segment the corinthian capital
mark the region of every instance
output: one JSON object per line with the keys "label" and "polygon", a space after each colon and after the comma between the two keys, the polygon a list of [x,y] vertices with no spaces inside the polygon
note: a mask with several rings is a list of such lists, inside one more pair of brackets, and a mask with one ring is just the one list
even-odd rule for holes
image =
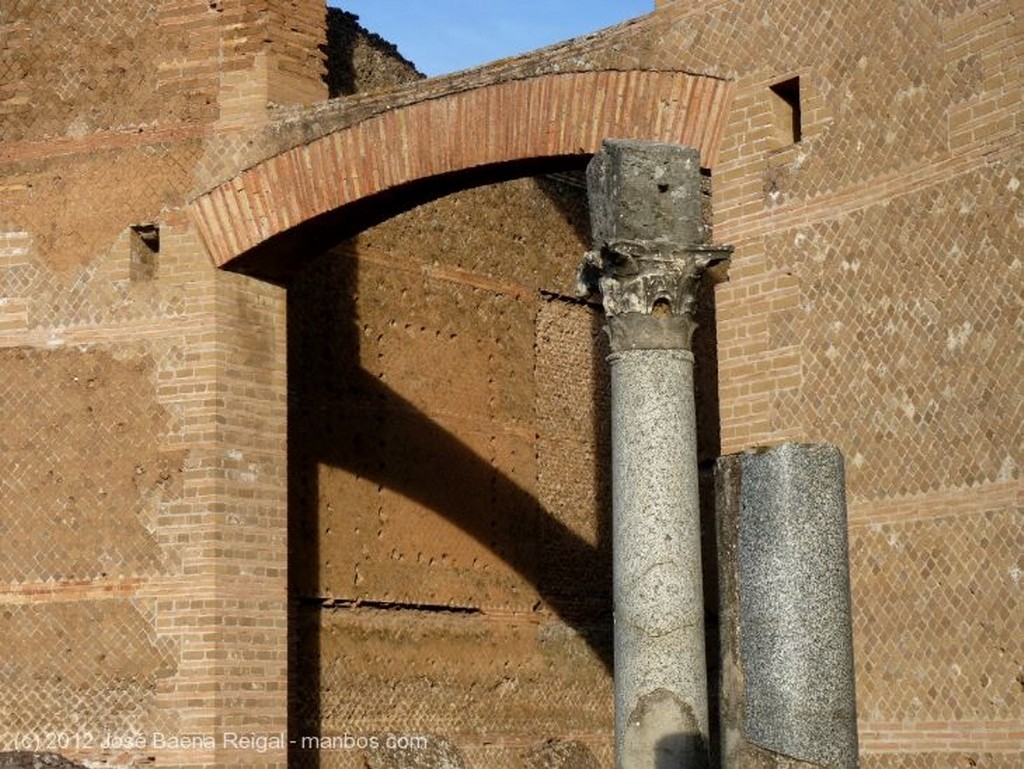
{"label": "corinthian capital", "polygon": [[600,291],[608,322],[607,328],[613,352],[631,349],[689,349],[695,324],[694,313],[698,286],[706,268],[729,258],[731,247],[696,244],[682,246],[663,240],[621,239],[606,243],[600,250],[587,252],[579,273],[577,287],[581,296]]}

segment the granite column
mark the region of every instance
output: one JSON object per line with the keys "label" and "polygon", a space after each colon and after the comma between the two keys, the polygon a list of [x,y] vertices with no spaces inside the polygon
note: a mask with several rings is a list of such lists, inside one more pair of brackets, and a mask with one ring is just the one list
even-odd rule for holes
{"label": "granite column", "polygon": [[704,769],[707,764],[708,715],[693,378],[692,336],[697,287],[707,267],[728,257],[729,249],[707,246],[698,152],[675,145],[608,139],[587,169],[594,246],[581,269],[581,292],[601,292],[611,345],[612,417],[613,551],[616,757],[618,769]]}
{"label": "granite column", "polygon": [[721,712],[723,765],[729,769],[798,769],[802,767],[857,768],[858,747],[844,465],[839,450],[832,445],[787,444],[719,458],[716,471],[717,539],[722,643]]}

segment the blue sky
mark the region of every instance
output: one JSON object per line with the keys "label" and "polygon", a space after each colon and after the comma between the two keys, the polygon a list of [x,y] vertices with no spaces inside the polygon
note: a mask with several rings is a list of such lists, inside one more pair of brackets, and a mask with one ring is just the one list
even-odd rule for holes
{"label": "blue sky", "polygon": [[328,4],[359,15],[361,25],[397,45],[401,53],[427,75],[432,76],[469,68],[496,59],[521,53],[604,28],[653,11],[655,0],[483,0],[329,0]]}

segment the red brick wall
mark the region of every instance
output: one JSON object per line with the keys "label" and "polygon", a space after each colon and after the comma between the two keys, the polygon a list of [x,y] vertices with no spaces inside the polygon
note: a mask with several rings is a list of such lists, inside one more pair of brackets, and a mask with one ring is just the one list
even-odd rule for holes
{"label": "red brick wall", "polygon": [[[862,760],[869,767],[1015,766],[1022,760],[1021,449],[1021,125],[1024,31],[1011,0],[782,4],[758,0],[667,3],[643,21],[483,71],[307,109],[274,107],[318,98],[320,4],[167,1],[135,4],[17,2],[0,10],[0,181],[0,349],[3,359],[0,495],[9,556],[0,587],[5,649],[0,701],[19,704],[9,722],[20,736],[75,727],[76,734],[276,732],[286,721],[285,301],[282,290],[215,270],[184,203],[251,165],[305,143],[325,147],[373,126],[380,135],[326,153],[338,173],[360,167],[380,190],[401,152],[364,167],[363,157],[423,130],[407,122],[464,103],[467,125],[528,128],[501,141],[551,148],[542,123],[497,123],[487,107],[500,91],[550,99],[550,75],[595,87],[572,91],[578,114],[615,116],[620,94],[656,107],[629,130],[663,136],[664,120],[727,115],[714,172],[716,240],[737,245],[729,281],[717,288],[720,433],[724,452],[785,439],[834,441],[847,455]],[[364,421],[366,440],[392,439],[382,457],[396,484],[373,483],[375,467],[313,462],[310,526],[327,525],[304,595],[329,612],[297,612],[293,623],[323,647],[309,665],[317,718],[337,728],[440,730],[430,750],[462,756],[467,765],[608,765],[608,684],[591,597],[600,605],[602,521],[601,364],[593,310],[562,300],[587,236],[549,192],[521,181],[438,202],[366,234],[329,264],[358,266],[359,283],[341,283],[346,360],[388,386],[390,401],[352,400],[345,379],[311,380],[309,391]],[[476,474],[439,484],[482,518],[437,521],[437,498],[414,492],[430,466],[402,460],[407,441],[433,446],[441,426]],[[209,749],[69,750],[120,766],[284,765],[283,750],[239,752],[220,743]],[[259,217],[218,204],[200,222],[219,263],[266,235]],[[267,212],[300,220],[332,205],[326,185],[284,190],[277,160],[251,176],[284,198]],[[780,149],[773,84],[799,75],[803,141]],[[700,100],[683,116],[675,72],[734,77],[735,101]],[[161,232],[155,269],[139,269],[130,226],[157,223]],[[362,456],[342,423],[331,446]],[[498,160],[466,132],[464,152]],[[466,166],[444,154],[425,174]],[[500,534],[506,549],[488,543],[481,521]],[[377,539],[373,517],[391,516]],[[669,92],[642,90],[661,77]],[[396,405],[416,404],[418,422]],[[499,721],[479,715],[494,702]]]}
{"label": "red brick wall", "polygon": [[[227,117],[240,114],[233,79],[265,82],[247,114],[266,120],[269,100],[292,101],[267,89],[261,62],[274,60],[264,38],[274,24],[265,3],[203,2],[15,2],[0,9],[0,273],[0,349],[6,374],[0,392],[0,524],[5,534],[5,573],[0,578],[3,632],[1,748],[51,749],[118,767],[151,763],[167,766],[279,765],[284,751],[224,750],[222,744],[173,745],[173,739],[207,737],[224,731],[272,733],[286,725],[284,301],[282,290],[214,270],[187,221],[176,211],[219,163],[231,163],[249,125],[229,126]],[[319,3],[307,3],[301,33],[316,39]],[[302,72],[320,84],[315,43]],[[155,254],[131,228],[160,232]]]}
{"label": "red brick wall", "polygon": [[[710,66],[737,77],[737,95],[715,173],[716,238],[737,244],[729,282],[718,287],[721,420],[724,452],[785,439],[833,441],[843,450],[847,463],[861,746],[866,766],[1016,766],[1024,757],[1021,621],[1014,609],[1020,596],[1021,479],[1020,316],[1024,287],[1016,254],[1021,253],[1021,104],[1023,32],[1013,3],[871,3],[782,9],[775,3],[666,4],[652,64]],[[799,75],[804,139],[795,146],[776,150],[770,84]]]}

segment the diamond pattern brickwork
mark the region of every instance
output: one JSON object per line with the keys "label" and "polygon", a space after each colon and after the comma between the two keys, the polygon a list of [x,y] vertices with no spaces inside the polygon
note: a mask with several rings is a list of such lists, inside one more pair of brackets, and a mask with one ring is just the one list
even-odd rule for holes
{"label": "diamond pattern brickwork", "polygon": [[10,604],[0,606],[0,636],[3,640],[3,654],[0,658],[0,744],[30,747],[46,748],[47,734],[65,736],[82,748],[93,748],[97,753],[103,738],[150,734],[157,729],[174,735],[174,711],[156,709],[161,683],[174,674],[176,667],[176,649],[170,641],[156,638],[151,618],[125,598],[113,598],[105,600]]}
{"label": "diamond pattern brickwork", "polygon": [[1024,515],[1017,509],[1004,509],[982,514],[900,524],[854,526],[849,533],[859,718],[867,721],[933,723],[1003,721],[1010,714],[1024,711],[1024,622],[1020,610],[1024,576]]}
{"label": "diamond pattern brickwork", "polygon": [[[143,323],[183,317],[189,307],[188,296],[182,283],[130,282],[128,270],[129,256],[127,233],[121,233],[109,251],[89,264],[73,268],[66,274],[55,272],[34,255],[0,272],[0,296],[21,298],[25,305],[25,329],[58,329],[79,326],[99,326],[112,323]],[[161,267],[167,268],[166,259]]]}
{"label": "diamond pattern brickwork", "polygon": [[0,540],[0,583],[97,578],[122,578],[155,574],[165,566],[165,557],[155,537],[156,518],[162,499],[180,497],[181,454],[160,451],[159,437],[172,427],[167,411],[155,402],[154,361],[145,356],[127,360],[99,350],[92,351],[0,349],[4,375],[0,381],[0,408],[4,429],[0,436],[0,493],[5,501]]}
{"label": "diamond pattern brickwork", "polygon": [[[523,617],[502,619],[456,613],[347,609],[305,615],[305,622],[318,623],[321,642],[320,695],[303,698],[302,730],[309,734],[366,736],[394,734],[442,736],[452,742],[452,752],[466,769],[529,767],[526,757],[542,749],[545,743],[567,734],[581,735],[605,748],[611,733],[611,677],[594,680],[593,669],[601,665],[578,635],[562,624]],[[358,749],[320,751],[320,767],[374,767]],[[593,749],[578,749],[574,752],[582,759]],[[308,762],[313,757],[299,753]]]}
{"label": "diamond pattern brickwork", "polygon": [[[759,165],[758,203],[769,209],[818,197],[944,156],[953,146],[959,151],[1018,138],[1023,114],[1017,97],[1024,82],[1022,22],[1012,2],[952,2],[880,0],[823,5],[769,0],[668,4],[646,33],[653,42],[645,62],[658,67],[685,66],[738,79],[738,100],[753,99],[750,110],[735,110],[723,141],[722,162]],[[804,141],[788,150],[770,156],[768,84],[800,75]],[[722,187],[727,205],[731,196],[751,194],[749,186]]]}
{"label": "diamond pattern brickwork", "polygon": [[[0,7],[0,36],[7,38],[0,52],[0,106],[5,118],[0,123],[0,142],[37,141],[46,137],[80,136],[93,131],[165,122],[204,121],[216,116],[217,75],[213,72],[200,73],[191,81],[179,76],[208,56],[216,54],[219,30],[202,16],[217,18],[212,3],[198,2],[170,4],[156,0],[138,0],[129,4],[112,0],[13,0]],[[164,71],[174,71],[179,77],[165,78]]]}
{"label": "diamond pattern brickwork", "polygon": [[[951,88],[963,89],[963,65],[958,69],[944,59],[941,25],[929,3],[880,0],[808,8],[800,4],[762,0],[754,2],[722,2],[695,15],[687,2],[668,9],[660,47],[651,57],[665,67],[682,59],[701,70],[740,78],[740,86],[766,90],[769,83],[787,74],[805,72],[801,96],[823,98],[820,115],[804,114],[805,123],[824,118],[827,125],[813,126],[798,163],[773,171],[776,194],[770,202],[780,204],[791,198],[802,199],[867,179],[886,169],[894,169],[945,149],[945,116]],[[753,135],[741,137],[750,146],[759,139]]]}
{"label": "diamond pattern brickwork", "polygon": [[[154,274],[141,281],[131,277],[129,235],[123,230],[100,257],[60,275],[41,259],[32,234],[6,226],[0,240],[0,331],[3,335],[0,390],[0,500],[0,578],[1,698],[8,708],[0,713],[0,748],[27,744],[49,732],[78,741],[78,757],[122,767],[146,759],[147,751],[129,758],[99,747],[103,737],[206,732],[218,698],[231,698],[244,716],[223,723],[236,731],[282,720],[285,634],[282,562],[283,468],[280,399],[260,399],[263,383],[283,392],[280,350],[263,342],[274,337],[274,294],[254,282],[234,281],[256,287],[251,308],[240,290],[223,303],[243,317],[234,328],[228,310],[213,316],[218,285],[198,241],[171,221],[163,221]],[[219,396],[237,404],[239,419],[220,424],[224,441],[234,449],[226,455],[207,441],[215,408],[212,316],[232,333],[216,332],[243,349],[229,359],[239,372]],[[215,547],[259,581],[257,601],[222,600],[202,574]],[[270,536],[246,530],[243,548],[217,530],[212,508],[238,505],[229,532],[267,520]],[[240,421],[263,439],[261,447],[239,435]],[[236,482],[225,502],[209,492]],[[209,684],[211,674],[223,681],[214,695]],[[213,675],[210,670],[225,659],[231,663]],[[233,360],[261,369],[255,375]],[[264,504],[276,492],[278,506]]]}
{"label": "diamond pattern brickwork", "polygon": [[603,331],[604,319],[602,308],[553,300],[543,301],[538,312],[536,345],[538,498],[546,511],[567,526],[593,552],[590,556],[570,560],[564,557],[555,543],[549,543],[544,554],[545,590],[563,594],[568,599],[579,604],[582,612],[609,620],[611,603],[611,563],[610,398],[607,339]]}
{"label": "diamond pattern brickwork", "polygon": [[896,753],[870,753],[861,755],[860,762],[861,769],[1015,769],[1024,763],[1024,752],[1006,753],[993,753],[969,751],[952,751],[946,752]]}
{"label": "diamond pattern brickwork", "polygon": [[[810,125],[811,133],[794,158],[788,153],[769,161],[764,182],[765,201],[770,206],[781,205],[792,199],[801,200],[872,179],[883,169],[889,170],[905,166],[946,149],[946,112],[956,70],[946,71],[940,28],[934,15],[924,4],[878,1],[834,5],[828,14],[810,13],[811,7],[791,16],[780,15],[778,35],[788,39],[799,24],[809,23],[800,44],[813,48],[824,66],[803,79],[804,99],[818,95],[824,102],[822,111],[828,115],[827,126]],[[873,40],[870,49],[857,46],[856,38]]]}
{"label": "diamond pattern brickwork", "polygon": [[[99,150],[53,159],[33,159],[18,163],[0,164],[0,173],[19,181],[32,179],[18,190],[3,190],[2,224],[5,228],[25,230],[32,233],[35,248],[43,265],[59,274],[66,282],[69,271],[100,257],[113,247],[118,237],[128,226],[159,221],[163,211],[181,202],[193,183],[193,170],[203,148],[198,140],[177,143],[161,143],[132,148]],[[111,297],[99,295],[92,302],[98,306],[123,307],[124,303],[106,301]],[[0,278],[24,283],[34,280],[23,269],[20,274]],[[39,299],[57,308],[61,307],[44,295]],[[78,293],[90,293],[77,286]]]}
{"label": "diamond pattern brickwork", "polygon": [[1024,163],[1000,164],[877,206],[768,238],[771,267],[791,271],[800,286],[799,306],[769,317],[769,334],[773,347],[799,342],[802,359],[803,389],[775,396],[774,429],[801,425],[803,436],[837,443],[847,457],[849,493],[857,498],[874,498],[969,486],[1020,477],[1024,451],[1019,435],[1024,413],[1019,384],[1024,350],[1024,262],[1024,233],[1019,188],[1024,182]]}

